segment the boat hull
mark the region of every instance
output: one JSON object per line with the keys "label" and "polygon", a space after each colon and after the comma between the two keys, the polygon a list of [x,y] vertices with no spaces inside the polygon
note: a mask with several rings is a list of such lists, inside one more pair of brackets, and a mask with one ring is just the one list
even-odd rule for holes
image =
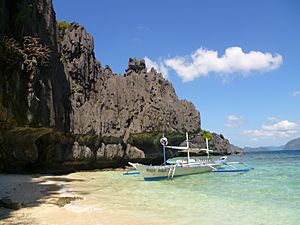
{"label": "boat hull", "polygon": [[[185,166],[181,166],[177,165],[174,174],[174,176],[171,176],[172,171],[170,172],[174,166],[170,165],[164,166],[149,166],[141,164],[137,164],[135,165],[137,169],[144,178],[144,180],[150,181],[153,180],[157,180],[171,178],[181,176],[196,174],[204,173],[212,171],[212,167],[207,165],[203,165]],[[219,165],[213,165],[214,168],[218,168],[221,166]]]}

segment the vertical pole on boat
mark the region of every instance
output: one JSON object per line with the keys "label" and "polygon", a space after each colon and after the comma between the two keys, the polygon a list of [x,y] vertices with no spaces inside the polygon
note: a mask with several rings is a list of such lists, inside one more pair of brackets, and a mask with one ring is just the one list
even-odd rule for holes
{"label": "vertical pole on boat", "polygon": [[166,166],[166,158],[165,149],[165,145],[163,145],[163,150],[164,162],[164,166]]}
{"label": "vertical pole on boat", "polygon": [[207,154],[207,158],[209,158],[209,153],[208,142],[208,138],[204,138],[206,139],[206,144]]}
{"label": "vertical pole on boat", "polygon": [[160,142],[162,146],[163,152],[164,162],[164,166],[166,166],[166,158],[165,147],[168,143],[168,141],[166,137],[165,137],[163,133],[163,136],[160,141]]}
{"label": "vertical pole on boat", "polygon": [[189,149],[189,145],[188,132],[186,132],[186,136],[187,148],[187,161],[188,165],[190,161],[190,154]]}

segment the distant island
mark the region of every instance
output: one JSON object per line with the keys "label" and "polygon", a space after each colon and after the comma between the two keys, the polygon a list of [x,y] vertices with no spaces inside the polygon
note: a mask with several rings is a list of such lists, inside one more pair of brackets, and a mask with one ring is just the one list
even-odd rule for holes
{"label": "distant island", "polygon": [[294,139],[290,141],[284,146],[284,150],[300,150],[300,137],[295,139]]}
{"label": "distant island", "polygon": [[256,147],[245,147],[242,149],[246,152],[255,151],[274,151],[283,150],[285,146],[283,145],[281,146],[272,146]]}
{"label": "distant island", "polygon": [[289,150],[300,150],[300,136],[299,138],[293,139],[289,141],[284,145],[278,146],[269,146],[251,147],[245,147],[244,146],[243,151],[247,152],[260,151],[272,151]]}

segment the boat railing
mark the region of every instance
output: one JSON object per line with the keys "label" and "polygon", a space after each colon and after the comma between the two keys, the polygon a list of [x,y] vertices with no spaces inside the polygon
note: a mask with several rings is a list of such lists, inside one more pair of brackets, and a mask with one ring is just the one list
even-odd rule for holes
{"label": "boat railing", "polygon": [[168,179],[172,179],[173,178],[175,174],[176,168],[177,167],[176,164],[175,165],[171,165],[168,173]]}

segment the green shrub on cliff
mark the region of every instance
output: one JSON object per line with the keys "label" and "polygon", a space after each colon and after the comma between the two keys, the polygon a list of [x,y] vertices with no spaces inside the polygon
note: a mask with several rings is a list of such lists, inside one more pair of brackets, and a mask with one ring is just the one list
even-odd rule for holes
{"label": "green shrub on cliff", "polygon": [[[58,22],[57,24],[59,31],[59,35],[60,41],[62,41],[64,37],[66,29],[68,29],[71,25],[70,23],[63,21]],[[64,56],[62,56],[60,60],[61,60],[61,62],[64,60]]]}
{"label": "green shrub on cliff", "polygon": [[65,21],[61,21],[57,23],[60,30],[64,30],[70,27],[71,24]]}

